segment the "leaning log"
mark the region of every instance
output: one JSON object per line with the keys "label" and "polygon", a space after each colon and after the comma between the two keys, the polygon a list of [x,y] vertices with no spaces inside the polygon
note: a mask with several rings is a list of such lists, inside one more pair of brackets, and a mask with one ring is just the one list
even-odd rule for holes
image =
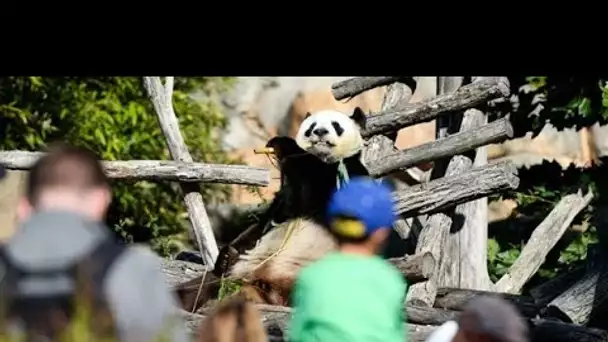
{"label": "leaning log", "polygon": [[585,197],[579,190],[579,194],[571,194],[563,197],[557,205],[533,232],[515,263],[511,266],[507,274],[503,275],[500,280],[496,283],[495,289],[499,292],[514,293],[519,293],[528,280],[533,276],[544,262],[546,257],[568,228],[576,216],[589,204],[593,197],[591,190]]}
{"label": "leaning log", "polygon": [[[192,182],[199,182],[233,184],[268,186],[270,179],[270,170],[263,168],[240,165],[225,165],[156,160],[131,160],[129,161],[106,161],[102,162],[106,174],[110,179],[129,180],[167,181]],[[29,170],[37,160],[46,153],[40,152],[16,151],[1,151],[0,156],[0,162],[6,169],[21,170]]]}
{"label": "leaning log", "polygon": [[510,92],[509,87],[499,79],[489,79],[473,83],[459,88],[456,92],[438,96],[429,101],[424,102],[407,107],[409,108],[395,110],[388,112],[383,112],[373,115],[367,117],[365,128],[362,132],[364,137],[369,137],[374,135],[395,132],[402,128],[424,122],[430,121],[442,115],[454,112],[463,111],[470,108],[485,104],[489,101],[498,98],[508,96]]}
{"label": "leaning log", "polygon": [[479,127],[452,135],[445,138],[427,143],[402,151],[383,156],[372,164],[368,166],[368,170],[373,176],[378,177],[386,175],[396,170],[421,164],[439,159],[456,155],[473,150],[479,147],[494,143],[501,142],[513,136],[513,129],[507,118],[504,118]]}
{"label": "leaning log", "polygon": [[588,323],[591,319],[596,310],[600,308],[606,301],[608,297],[608,263],[604,260],[599,260],[589,268],[583,277],[565,291],[550,302],[547,306],[542,315],[546,317],[554,317],[566,322],[583,325]]}
{"label": "leaning log", "polygon": [[464,174],[437,179],[427,183],[414,186],[394,193],[397,212],[407,217],[438,212],[456,205],[487,196],[508,189],[516,189],[519,184],[516,168],[508,162],[473,168]]}
{"label": "leaning log", "polygon": [[351,98],[364,92],[375,88],[389,85],[394,83],[400,81],[408,85],[414,92],[416,83],[412,77],[386,76],[381,77],[356,77],[341,81],[334,84],[331,87],[334,98],[339,101],[347,98]]}
{"label": "leaning log", "polygon": [[470,300],[479,296],[496,296],[509,302],[515,306],[524,317],[535,317],[538,313],[540,308],[532,297],[528,296],[522,296],[503,293],[452,288],[438,288],[434,307],[444,309],[462,311]]}
{"label": "leaning log", "polygon": [[[170,154],[173,160],[183,162],[191,163],[193,161],[180,130],[178,120],[173,108],[173,103],[172,99],[174,82],[174,77],[170,76],[165,78],[165,85],[161,82],[160,77],[143,77],[144,87],[148,96],[152,103]],[[190,222],[190,235],[196,242],[205,263],[212,268],[219,252],[212,228],[207,215],[199,185],[191,183],[180,183],[180,187],[184,195],[184,199]]]}
{"label": "leaning log", "polygon": [[530,290],[530,294],[538,307],[544,307],[552,300],[572,286],[575,282],[583,277],[587,267],[581,266],[574,269],[539,285]]}

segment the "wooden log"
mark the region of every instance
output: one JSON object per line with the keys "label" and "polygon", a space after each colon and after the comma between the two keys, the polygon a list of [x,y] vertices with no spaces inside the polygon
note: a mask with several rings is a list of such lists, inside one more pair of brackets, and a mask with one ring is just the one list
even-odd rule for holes
{"label": "wooden log", "polygon": [[546,257],[568,228],[576,216],[589,204],[593,197],[591,190],[584,197],[580,191],[578,194],[571,194],[563,197],[560,201],[545,219],[534,231],[517,259],[506,274],[497,282],[495,287],[498,292],[515,293],[519,293],[528,280],[533,276],[544,262]]}
{"label": "wooden log", "polygon": [[341,81],[334,84],[331,86],[333,96],[337,101],[356,96],[364,92],[375,88],[392,84],[396,82],[400,81],[408,85],[414,92],[416,83],[412,77],[389,76],[387,77],[357,77]]}
{"label": "wooden log", "polygon": [[[552,341],[557,342],[586,341],[591,342],[608,341],[608,332],[598,329],[589,328],[578,325],[540,319],[527,319],[532,337],[531,341]],[[460,314],[459,311],[448,310],[433,308],[407,306],[406,309],[408,323],[412,323],[420,325],[438,325],[450,320],[457,321]]]}
{"label": "wooden log", "polygon": [[[449,267],[441,267],[448,262],[442,260],[444,255],[454,254],[444,249],[448,240],[451,228],[453,222],[450,213],[440,212],[429,217],[420,234],[416,251],[430,250],[439,262],[436,266],[434,274],[426,283],[421,283],[411,286],[407,296],[406,302],[410,304],[431,307],[435,302],[438,285],[442,283],[446,277],[451,277],[453,273]],[[448,176],[456,176],[470,169],[472,163],[469,159],[462,156],[455,156],[448,162],[447,166],[443,163],[436,165],[433,171],[433,177]],[[480,125],[482,116],[480,116],[478,111],[471,109],[464,115],[461,130],[465,132]],[[446,138],[448,131],[438,129],[447,122],[437,121],[437,136]],[[456,249],[455,254],[459,254]],[[454,277],[458,277],[457,273]]]}
{"label": "wooden log", "polygon": [[461,111],[484,104],[493,99],[508,96],[510,92],[509,87],[499,79],[486,79],[462,87],[453,93],[438,96],[432,100],[417,104],[405,109],[379,113],[368,117],[366,123],[365,128],[362,132],[364,137],[370,137],[374,135],[379,134],[394,132],[402,128],[416,124],[430,121],[441,115]]}
{"label": "wooden log", "polygon": [[[125,180],[171,181],[188,182],[200,182],[234,184],[268,186],[270,179],[270,170],[263,168],[240,165],[226,165],[156,160],[131,160],[127,161],[102,161],[105,173],[109,178]],[[7,169],[18,170],[29,170],[38,159],[46,154],[42,152],[16,151],[0,151],[0,161]]]}
{"label": "wooden log", "polygon": [[605,303],[608,296],[608,263],[604,260],[599,260],[585,272],[584,276],[565,291],[550,302],[541,314],[544,317],[550,317],[557,318],[563,321],[576,324],[586,324],[590,321],[595,310],[599,308]]}
{"label": "wooden log", "polygon": [[549,320],[543,320],[539,319],[531,321],[532,327],[530,336],[530,340],[534,342],[565,342],[569,341],[584,342],[601,342],[608,341],[608,332],[600,329],[589,328],[582,326],[557,322]]}
{"label": "wooden log", "polygon": [[[167,276],[167,280],[173,289],[179,288],[184,289],[190,284],[195,287],[199,287],[200,281],[208,269],[207,267],[193,262],[174,260],[169,260],[163,259],[161,265],[163,273]],[[422,253],[409,256],[388,259],[388,261],[396,267],[404,276],[410,284],[428,279],[434,268],[435,260],[430,253]],[[209,278],[209,273],[205,276]]]}
{"label": "wooden log", "polygon": [[[455,207],[452,216],[452,226],[446,239],[439,269],[439,277],[438,282],[439,286],[446,286],[482,290],[489,290],[491,283],[487,269],[487,198],[483,197],[476,200],[461,204]],[[451,131],[459,130],[461,132],[451,136],[452,137],[487,127],[488,117],[482,112],[476,109],[469,109],[462,115],[454,116],[450,127]],[[487,149],[484,144],[480,144],[472,153],[460,152],[458,157],[452,158],[454,162],[464,168],[475,167],[480,167],[487,164]],[[450,86],[450,84],[461,85],[466,77],[441,77],[443,87]],[[507,122],[508,137],[512,137],[513,133],[511,125]],[[508,79],[496,80],[508,86]],[[474,79],[474,83],[483,82],[484,79]],[[458,123],[458,117],[462,117],[462,122]]]}
{"label": "wooden log", "polygon": [[[435,260],[440,260],[442,247],[451,225],[451,221],[444,213],[438,213],[429,217],[418,238],[418,243],[416,247],[417,254],[427,253],[431,254]],[[435,279],[436,279],[439,266],[439,263],[435,263],[430,277],[426,281],[411,285],[406,296],[406,304],[413,305],[431,307],[435,301],[437,287]]]}
{"label": "wooden log", "polygon": [[522,296],[504,293],[454,288],[439,288],[437,291],[436,300],[433,306],[437,308],[462,311],[470,300],[478,296],[497,296],[507,301],[516,306],[522,315],[526,317],[535,317],[540,310],[540,308],[532,297],[528,296]]}
{"label": "wooden log", "polygon": [[396,204],[396,211],[405,217],[409,217],[420,214],[425,214],[438,212],[450,207],[492,194],[507,189],[516,189],[519,184],[516,168],[509,161],[470,169],[466,174],[446,177],[423,184],[417,185],[394,193]]}
{"label": "wooden log", "polygon": [[[172,77],[167,77],[164,86],[161,82],[160,77],[143,77],[144,86],[152,102],[158,118],[161,130],[167,141],[168,148],[172,159],[177,161],[191,163],[193,160],[188,150],[179,128],[179,124],[173,108],[172,98],[174,81]],[[191,234],[195,239],[198,245],[199,250],[207,266],[213,268],[219,252],[204,204],[199,185],[191,183],[179,183],[184,194],[184,198],[191,225]]]}
{"label": "wooden log", "polygon": [[[608,333],[602,330],[589,328],[577,325],[532,318],[529,322],[532,337],[531,341],[540,341],[569,342],[573,341],[592,342],[608,342]],[[460,313],[456,311],[431,308],[424,308],[407,306],[406,311],[407,327],[409,335],[407,341],[424,341],[437,325],[442,324],[449,320],[457,320]],[[286,336],[292,308],[276,307],[265,305],[258,305],[262,318],[263,323],[272,337],[280,340]],[[197,328],[205,317],[204,315],[188,313],[180,310],[180,315],[184,318],[186,326],[192,330]]]}
{"label": "wooden log", "polygon": [[513,136],[513,130],[508,118],[503,118],[483,126],[451,135],[445,138],[420,145],[403,151],[399,151],[388,155],[384,155],[368,167],[370,174],[377,177],[386,175],[399,169],[405,168],[470,151],[482,146],[503,141]]}
{"label": "wooden log", "polygon": [[[362,152],[362,158],[364,165],[369,166],[381,161],[376,157],[387,155],[396,151],[394,144],[397,134],[389,135],[377,135],[367,140]],[[395,109],[406,104],[412,96],[413,90],[408,85],[398,82],[388,86],[384,96],[383,102],[380,110],[385,111],[391,109]],[[406,220],[402,218],[398,218],[393,227],[402,238],[409,235],[410,226]],[[415,90],[415,81],[413,87]],[[413,218],[409,220],[415,220]]]}
{"label": "wooden log", "polygon": [[427,252],[428,253],[421,253],[401,258],[392,258],[387,260],[392,264],[406,277],[408,284],[412,284],[421,281],[427,280],[432,274],[435,268],[436,262],[432,254]]}
{"label": "wooden log", "polygon": [[586,269],[586,267],[581,266],[543,283],[530,290],[530,294],[535,301],[538,307],[544,307],[552,300],[572,286],[575,282],[584,276]]}
{"label": "wooden log", "polygon": [[[289,323],[290,311],[286,312],[264,308],[264,306],[258,306],[262,318],[262,322],[268,334],[269,341],[286,342],[287,338]],[[408,332],[406,337],[404,335],[404,340],[408,342],[424,342],[430,334],[436,327],[427,325],[405,324]],[[183,310],[179,310],[178,316],[183,320],[187,330],[194,338],[198,332],[202,322],[208,315],[192,313]]]}
{"label": "wooden log", "polygon": [[202,276],[207,270],[206,266],[195,263],[183,261],[175,260],[170,260],[162,258],[161,263],[161,271],[165,274],[167,283],[171,288],[174,288],[180,284],[192,279]]}

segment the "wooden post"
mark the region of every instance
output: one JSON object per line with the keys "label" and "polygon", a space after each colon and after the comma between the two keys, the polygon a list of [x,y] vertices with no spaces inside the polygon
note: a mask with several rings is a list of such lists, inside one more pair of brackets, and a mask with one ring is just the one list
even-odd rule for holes
{"label": "wooden post", "polygon": [[[170,154],[174,160],[184,162],[194,162],[188,150],[180,131],[178,121],[173,108],[172,100],[174,77],[167,77],[164,86],[161,82],[160,77],[143,77],[145,88],[154,106],[161,128],[161,130],[166,139]],[[185,195],[184,200],[185,201],[194,236],[196,238],[200,253],[206,265],[209,269],[213,269],[218,253],[218,249],[198,184],[188,183],[180,183],[181,188]]]}

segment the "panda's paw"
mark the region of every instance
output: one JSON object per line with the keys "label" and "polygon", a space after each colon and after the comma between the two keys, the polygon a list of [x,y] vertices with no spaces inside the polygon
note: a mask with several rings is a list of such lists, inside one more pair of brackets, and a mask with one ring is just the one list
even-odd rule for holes
{"label": "panda's paw", "polygon": [[228,245],[221,248],[218,255],[213,272],[216,276],[221,277],[228,272],[234,263],[238,260],[239,253],[232,245]]}

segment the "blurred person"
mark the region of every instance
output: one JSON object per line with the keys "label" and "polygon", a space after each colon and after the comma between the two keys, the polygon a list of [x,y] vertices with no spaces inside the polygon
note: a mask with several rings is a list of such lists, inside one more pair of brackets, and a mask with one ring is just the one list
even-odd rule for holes
{"label": "blurred person", "polygon": [[523,318],[512,304],[498,297],[482,296],[473,299],[469,302],[460,316],[457,321],[448,321],[438,328],[427,338],[426,342],[529,342],[529,337],[528,326]]}
{"label": "blurred person", "polygon": [[204,321],[198,331],[197,342],[268,342],[268,337],[262,323],[261,315],[253,303],[247,301],[240,296],[220,301],[211,313]]}
{"label": "blurred person", "polygon": [[18,213],[20,227],[0,250],[0,275],[0,301],[5,334],[9,331],[25,332],[30,340],[40,336],[54,338],[67,331],[68,327],[82,314],[79,305],[91,310],[93,330],[100,335],[115,337],[123,341],[151,341],[164,333],[172,341],[187,341],[184,324],[175,317],[177,303],[165,282],[157,256],[145,248],[124,246],[118,243],[103,222],[111,200],[110,184],[96,155],[88,150],[59,144],[35,162],[28,175],[25,194],[19,204]]}
{"label": "blurred person", "polygon": [[290,341],[295,342],[324,341],[399,342],[407,340],[403,307],[406,291],[406,283],[401,273],[378,254],[382,249],[390,233],[396,217],[394,211],[391,190],[388,186],[366,177],[359,177],[352,180],[332,195],[327,210],[328,227],[339,243],[339,250],[324,257],[301,271],[296,282],[294,294],[294,304],[295,312],[290,323]]}

